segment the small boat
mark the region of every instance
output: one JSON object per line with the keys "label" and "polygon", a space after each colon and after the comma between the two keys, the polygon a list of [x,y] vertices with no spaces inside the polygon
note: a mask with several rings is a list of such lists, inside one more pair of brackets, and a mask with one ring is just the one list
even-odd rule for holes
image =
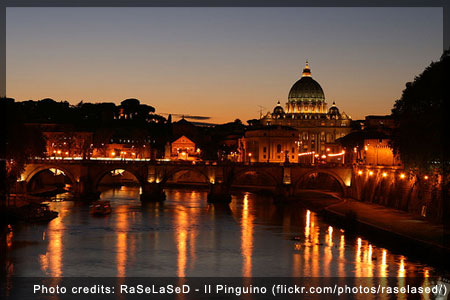
{"label": "small boat", "polygon": [[50,210],[49,205],[44,203],[38,204],[33,203],[26,205],[19,208],[18,217],[22,220],[28,222],[46,222],[50,221],[58,216],[58,212]]}
{"label": "small boat", "polygon": [[101,200],[93,202],[90,208],[90,213],[94,215],[106,215],[111,213],[111,206],[109,201],[102,201]]}

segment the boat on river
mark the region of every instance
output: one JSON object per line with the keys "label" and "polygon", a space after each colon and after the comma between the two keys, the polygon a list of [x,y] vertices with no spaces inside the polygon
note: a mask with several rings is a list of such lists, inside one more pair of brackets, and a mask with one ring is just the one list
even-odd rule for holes
{"label": "boat on river", "polygon": [[104,201],[101,200],[93,202],[90,208],[90,213],[94,215],[106,215],[111,213],[112,209],[109,201]]}
{"label": "boat on river", "polygon": [[34,203],[30,203],[21,207],[17,209],[17,216],[20,220],[33,223],[42,222],[48,222],[59,216],[58,215],[58,212],[50,210],[49,205],[44,203],[40,203],[38,204]]}

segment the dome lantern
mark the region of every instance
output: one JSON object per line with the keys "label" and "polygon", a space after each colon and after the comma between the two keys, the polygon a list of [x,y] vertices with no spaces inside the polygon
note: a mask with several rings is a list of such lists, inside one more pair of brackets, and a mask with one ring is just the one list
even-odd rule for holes
{"label": "dome lantern", "polygon": [[302,77],[309,77],[313,76],[311,74],[311,70],[310,70],[308,61],[306,61],[306,63],[305,68],[304,68],[302,73]]}

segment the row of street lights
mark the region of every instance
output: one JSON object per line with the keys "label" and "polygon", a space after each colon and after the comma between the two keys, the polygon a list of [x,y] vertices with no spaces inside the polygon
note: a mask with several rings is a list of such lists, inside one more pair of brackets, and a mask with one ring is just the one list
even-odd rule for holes
{"label": "row of street lights", "polygon": [[[397,176],[401,179],[405,179],[406,178],[406,174],[405,173],[401,173]],[[367,170],[367,174],[368,176],[372,176],[374,175],[374,171],[370,170]],[[388,173],[387,172],[383,172],[381,173],[382,177],[386,178],[388,175]],[[363,170],[359,170],[357,173],[358,175],[362,175],[364,174]],[[424,175],[423,178],[424,180],[428,180],[429,178],[429,176],[428,175]],[[395,174],[394,175],[395,177]]]}

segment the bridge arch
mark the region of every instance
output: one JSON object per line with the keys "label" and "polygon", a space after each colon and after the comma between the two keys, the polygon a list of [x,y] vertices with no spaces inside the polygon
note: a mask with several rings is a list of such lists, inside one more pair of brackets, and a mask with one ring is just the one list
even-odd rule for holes
{"label": "bridge arch", "polygon": [[67,178],[71,181],[72,184],[75,184],[77,181],[76,177],[73,174],[68,168],[57,165],[49,164],[51,165],[44,165],[38,166],[32,170],[27,174],[25,172],[24,177],[24,181],[26,182],[27,186],[35,176],[40,173],[44,171],[54,169],[62,171]]}
{"label": "bridge arch", "polygon": [[302,174],[299,178],[294,181],[293,187],[294,193],[301,185],[301,184],[307,180],[307,178],[314,174],[324,174],[330,177],[336,181],[334,182],[337,182],[340,189],[341,194],[344,195],[346,194],[346,185],[343,179],[336,173],[330,170],[324,169],[312,169]]}
{"label": "bridge arch", "polygon": [[167,172],[161,182],[164,184],[170,179],[174,177],[177,174],[181,172],[191,172],[199,175],[203,178],[204,178],[206,184],[212,183],[211,182],[211,180],[216,178],[210,178],[210,176],[202,170],[200,170],[196,168],[186,166],[184,167],[178,167],[171,170]]}
{"label": "bridge arch", "polygon": [[121,167],[109,167],[111,168],[106,168],[106,169],[99,172],[94,178],[93,183],[93,187],[95,191],[97,191],[100,184],[100,183],[104,177],[114,171],[119,170],[123,170],[128,173],[132,175],[135,178],[141,188],[145,184],[146,178],[140,174],[139,173],[138,171],[131,168]]}
{"label": "bridge arch", "polygon": [[281,178],[277,178],[272,174],[266,171],[255,169],[249,170],[251,169],[244,169],[246,170],[241,170],[234,174],[234,175],[231,180],[230,185],[230,186],[237,185],[238,185],[239,181],[243,177],[247,175],[254,174],[257,178],[268,179],[269,181],[268,186],[278,186],[276,185],[282,181],[282,179]]}

